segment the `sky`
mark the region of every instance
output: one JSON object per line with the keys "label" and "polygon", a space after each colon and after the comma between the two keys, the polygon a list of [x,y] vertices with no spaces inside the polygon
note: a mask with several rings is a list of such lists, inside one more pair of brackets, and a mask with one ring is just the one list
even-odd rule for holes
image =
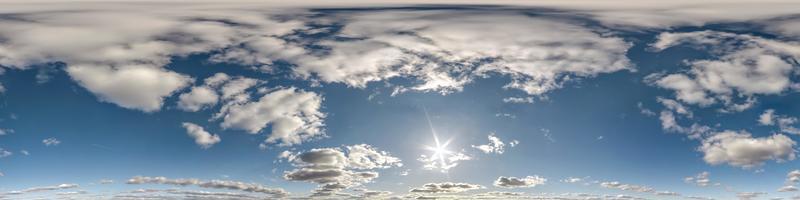
{"label": "sky", "polygon": [[604,199],[622,200],[643,199],[800,199],[800,166],[796,160],[800,135],[800,78],[800,41],[800,3],[791,1],[651,1],[339,1],[95,1],[0,1],[0,188],[0,199],[562,199],[573,200]]}

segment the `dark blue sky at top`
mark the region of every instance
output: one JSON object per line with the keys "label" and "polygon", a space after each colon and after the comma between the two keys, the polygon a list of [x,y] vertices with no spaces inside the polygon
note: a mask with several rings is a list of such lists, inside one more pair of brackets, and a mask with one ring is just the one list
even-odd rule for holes
{"label": "dark blue sky at top", "polygon": [[[323,95],[323,111],[328,114],[325,121],[326,138],[320,138],[291,147],[272,146],[264,150],[257,149],[269,129],[255,135],[235,130],[223,130],[217,121],[208,121],[217,109],[208,109],[197,112],[183,112],[176,108],[177,94],[167,98],[161,111],[150,113],[121,108],[113,103],[101,102],[94,95],[78,85],[62,70],[63,64],[54,63],[42,68],[52,70],[8,70],[0,79],[7,90],[0,98],[0,127],[15,130],[10,134],[0,137],[0,148],[15,152],[14,156],[0,159],[0,168],[6,175],[0,179],[0,191],[4,191],[64,182],[90,183],[102,179],[124,180],[136,175],[242,180],[283,187],[292,192],[301,193],[313,189],[317,185],[281,180],[282,172],[292,168],[288,163],[275,161],[282,150],[298,150],[366,143],[386,151],[403,160],[404,168],[383,170],[379,181],[367,184],[371,188],[404,192],[405,188],[435,181],[479,182],[488,184],[500,175],[524,176],[534,174],[550,177],[551,184],[524,190],[532,192],[568,192],[573,190],[557,181],[562,178],[589,176],[597,180],[632,182],[686,193],[709,194],[683,182],[683,178],[705,170],[711,172],[716,180],[735,187],[758,191],[779,188],[786,173],[798,165],[794,162],[763,166],[763,173],[725,165],[711,166],[702,160],[702,153],[696,150],[699,142],[679,134],[663,132],[658,116],[644,116],[636,104],[657,112],[662,108],[655,97],[672,97],[673,92],[645,84],[644,77],[653,73],[689,70],[684,60],[711,58],[707,51],[681,45],[657,53],[647,49],[661,30],[629,30],[604,27],[634,45],[626,52],[636,71],[622,71],[568,81],[564,88],[551,91],[531,104],[504,103],[502,98],[526,95],[518,90],[501,89],[511,78],[496,74],[475,80],[461,91],[446,95],[411,91],[391,97],[392,89],[385,84],[403,85],[415,80],[395,78],[385,82],[371,82],[367,88],[354,88],[338,83],[324,83],[318,87],[307,81],[290,77],[290,63],[280,62],[275,73],[263,73],[234,64],[209,62],[207,53],[174,58],[167,69],[194,77],[196,83],[218,72],[266,80],[264,87],[297,87]],[[432,124],[442,138],[453,138],[452,148],[469,150],[471,145],[486,143],[486,134],[495,133],[503,140],[517,140],[521,143],[500,156],[475,155],[473,160],[463,162],[447,174],[423,170],[416,160],[419,154],[425,154],[424,145],[430,145],[431,135],[423,109],[430,113]],[[745,129],[757,136],[771,135],[775,127],[758,126],[755,119],[766,109],[776,109],[787,115],[800,115],[797,93],[762,97],[754,107],[735,115],[716,112],[714,107],[693,110],[698,122],[734,130]],[[385,10],[478,9],[502,10],[563,18],[563,11],[493,7],[460,7],[434,6],[382,9],[320,9],[318,17],[341,12],[380,12]],[[207,149],[199,148],[180,126],[182,122],[196,123],[223,138],[222,142]],[[714,30],[752,34],[768,38],[777,37],[761,32],[758,26],[744,23],[675,28],[670,31],[679,32]],[[330,31],[312,35],[297,34],[299,42],[308,43],[308,48],[319,48],[313,41],[323,38],[330,39],[342,24],[318,24]],[[589,26],[602,27],[598,22],[575,16],[570,17]],[[42,139],[57,137],[61,144],[54,146],[43,146]],[[399,176],[400,172],[407,169],[415,176]],[[495,116],[499,113],[512,114],[515,118]],[[30,151],[30,156],[19,155],[20,150]],[[584,187],[588,192],[601,189]],[[126,185],[115,185],[120,188],[134,188]],[[723,193],[721,188],[711,194]],[[544,135],[551,133],[551,140]]]}

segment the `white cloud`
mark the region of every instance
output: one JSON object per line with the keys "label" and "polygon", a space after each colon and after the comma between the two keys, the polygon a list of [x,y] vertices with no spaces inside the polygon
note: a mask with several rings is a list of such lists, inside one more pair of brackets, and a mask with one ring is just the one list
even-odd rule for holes
{"label": "white cloud", "polygon": [[705,154],[703,159],[708,163],[713,165],[726,164],[739,167],[748,168],[759,166],[769,160],[783,161],[795,159],[796,155],[794,148],[796,142],[784,135],[780,134],[764,137],[754,138],[751,134],[744,131],[739,132],[731,131],[723,131],[703,140],[702,146],[697,149]]}
{"label": "white cloud", "polygon": [[800,182],[800,170],[794,170],[789,172],[786,176],[786,180],[784,186],[778,189],[778,192],[791,192],[800,191],[795,185],[799,182]]}
{"label": "white cloud", "polygon": [[389,168],[394,166],[398,167],[402,167],[401,160],[395,157],[390,156],[388,152],[378,150],[369,145],[365,144],[357,144],[359,145],[346,146],[348,154],[348,163],[350,167],[357,169],[366,169],[385,168]]}
{"label": "white cloud", "polygon": [[[191,83],[191,78],[164,68],[174,57],[215,50],[249,41],[257,41],[261,38],[273,38],[300,27],[301,23],[294,21],[278,22],[262,15],[266,13],[278,14],[274,9],[234,9],[181,5],[165,7],[158,4],[140,4],[136,6],[116,6],[86,2],[81,7],[64,4],[50,4],[32,9],[26,4],[7,5],[6,12],[23,14],[18,15],[20,20],[0,20],[0,37],[5,38],[0,45],[0,65],[13,68],[28,69],[31,65],[64,62],[69,76],[103,101],[114,103],[122,107],[150,112],[158,111],[163,104],[163,99]],[[221,21],[236,23],[242,26],[227,24]]]}
{"label": "white cloud", "polygon": [[600,186],[606,188],[617,189],[627,191],[631,191],[645,193],[654,193],[655,191],[653,188],[646,186],[637,185],[625,184],[615,181],[612,182],[602,182],[601,181]]}
{"label": "white cloud", "polygon": [[191,111],[193,112],[198,111],[206,107],[213,106],[218,102],[219,96],[212,88],[204,86],[200,86],[198,87],[192,87],[191,91],[187,93],[181,94],[179,97],[178,108],[185,111]]}
{"label": "white cloud", "polygon": [[204,181],[197,179],[171,179],[164,177],[135,176],[125,182],[128,184],[163,184],[179,186],[195,186],[204,188],[221,189],[236,190],[248,192],[261,193],[269,195],[276,198],[282,198],[287,196],[290,194],[281,188],[270,188],[259,184],[225,180],[214,180]]}
{"label": "white cloud", "polygon": [[29,188],[22,190],[20,190],[10,191],[3,194],[7,195],[21,195],[31,193],[50,191],[66,189],[78,188],[80,186],[76,184],[71,184],[64,183],[66,184],[61,184],[52,186],[34,187]]}
{"label": "white cloud", "polygon": [[425,184],[421,187],[417,188],[413,188],[408,192],[415,193],[457,193],[462,192],[479,189],[483,189],[484,187],[480,185],[467,183],[441,182],[443,183],[429,183]]}
{"label": "white cloud", "polygon": [[325,114],[320,111],[322,101],[322,97],[313,92],[305,91],[294,88],[279,88],[268,92],[256,101],[244,102],[231,102],[225,105],[215,116],[222,118],[221,126],[226,129],[235,129],[244,130],[252,134],[256,134],[269,125],[271,126],[271,132],[263,144],[279,143],[285,146],[299,144],[306,140],[324,135],[322,128]]}
{"label": "white cloud", "polygon": [[795,192],[800,190],[796,187],[797,186],[792,185],[786,185],[782,187],[777,190],[779,192]]}
{"label": "white cloud", "polygon": [[759,117],[757,121],[761,125],[769,126],[776,125],[779,127],[780,131],[785,133],[798,135],[800,133],[800,129],[792,126],[798,122],[798,118],[775,114],[775,109],[766,109]]}
{"label": "white cloud", "polygon": [[141,110],[147,112],[152,112],[157,111],[161,108],[164,98],[171,95],[178,90],[189,85],[191,81],[190,77],[166,70],[158,67],[141,65],[129,65],[113,67],[105,66],[79,65],[72,65],[66,69],[70,76],[82,86],[94,93],[103,101],[114,103],[125,108]]}
{"label": "white cloud", "polygon": [[710,185],[711,183],[709,177],[709,173],[707,172],[702,172],[692,177],[688,177],[684,178],[684,181],[687,183],[693,184],[701,187],[705,187]]}
{"label": "white cloud", "polygon": [[755,104],[754,95],[764,95],[779,94],[790,89],[794,83],[789,78],[794,73],[793,60],[800,57],[800,44],[792,42],[773,40],[750,35],[711,31],[695,31],[697,32],[673,33],[663,33],[658,36],[658,41],[651,45],[657,52],[670,47],[685,44],[708,50],[718,58],[713,59],[688,61],[692,69],[686,73],[678,73],[660,76],[654,79],[654,83],[660,87],[675,91],[677,99],[690,104],[705,106],[721,101],[726,107],[722,111],[741,111]]}
{"label": "white cloud", "polygon": [[442,172],[446,172],[450,169],[456,167],[462,161],[472,160],[472,157],[461,152],[445,152],[447,153],[435,154],[430,156],[426,155],[420,155],[417,160],[423,163],[423,169],[430,170],[439,170]]}
{"label": "white cloud", "polygon": [[62,142],[57,139],[52,137],[51,138],[47,138],[43,140],[42,141],[43,144],[45,144],[45,146],[55,146],[60,144]]}
{"label": "white cloud", "polygon": [[534,175],[535,176],[527,176],[522,178],[512,177],[506,177],[502,176],[495,180],[494,185],[498,187],[512,188],[529,187],[535,187],[539,185],[543,185],[548,180],[542,177]]}
{"label": "white cloud", "polygon": [[[362,13],[343,16],[349,23],[344,26],[341,35],[348,37],[366,38],[358,41],[327,41],[320,44],[331,48],[330,54],[312,59],[298,60],[297,74],[306,77],[315,75],[325,82],[339,82],[356,87],[363,87],[367,82],[384,80],[396,77],[412,77],[419,81],[407,88],[420,91],[437,91],[443,93],[459,91],[476,77],[483,77],[490,74],[502,74],[512,78],[512,82],[504,87],[519,89],[531,95],[539,95],[563,86],[564,82],[574,79],[629,69],[628,59],[624,55],[630,45],[619,38],[603,36],[589,29],[563,21],[500,12],[404,11],[388,11],[377,13]],[[487,33],[486,29],[494,30]]]}
{"label": "white cloud", "polygon": [[773,125],[775,124],[774,120],[775,116],[774,114],[775,110],[773,109],[767,109],[760,115],[757,121],[758,121],[760,125]]}
{"label": "white cloud", "polygon": [[0,158],[8,157],[9,156],[13,155],[13,153],[4,149],[0,148]]}
{"label": "white cloud", "polygon": [[472,145],[472,147],[477,149],[487,154],[495,153],[498,154],[503,154],[505,150],[505,143],[495,136],[495,133],[491,133],[487,136],[490,142],[489,144],[477,145]]}
{"label": "white cloud", "polygon": [[508,103],[534,103],[534,101],[533,97],[507,97],[503,99],[503,102]]}
{"label": "white cloud", "polygon": [[283,178],[287,180],[309,182],[319,184],[318,188],[314,192],[311,196],[330,196],[344,189],[355,187],[371,181],[379,176],[379,173],[374,171],[358,171],[363,170],[383,169],[402,166],[401,160],[392,156],[387,152],[379,150],[367,144],[359,144],[345,147],[346,151],[339,148],[321,148],[315,149],[305,152],[293,152],[285,151],[280,154],[278,158],[285,159],[292,163],[297,168],[293,170],[284,172]]}
{"label": "white cloud", "polygon": [[204,130],[201,126],[189,122],[185,122],[181,124],[186,130],[188,135],[194,138],[196,144],[200,145],[203,148],[208,148],[217,143],[221,142],[219,135],[212,134]]}
{"label": "white cloud", "polygon": [[755,199],[762,195],[763,195],[767,194],[763,192],[739,192],[735,195],[741,200],[750,200]]}

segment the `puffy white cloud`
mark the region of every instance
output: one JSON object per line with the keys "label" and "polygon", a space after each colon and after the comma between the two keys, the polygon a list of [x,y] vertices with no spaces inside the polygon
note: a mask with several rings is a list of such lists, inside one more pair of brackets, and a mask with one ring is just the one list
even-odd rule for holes
{"label": "puffy white cloud", "polygon": [[757,121],[758,121],[760,125],[773,125],[775,124],[774,120],[775,116],[774,114],[775,110],[773,109],[767,109],[760,115]]}
{"label": "puffy white cloud", "polygon": [[350,167],[357,169],[366,169],[385,168],[389,168],[394,166],[398,167],[402,167],[401,159],[392,156],[387,152],[378,150],[369,145],[365,144],[357,144],[359,145],[346,146],[348,154],[348,163]]}
{"label": "puffy white cloud", "polygon": [[236,190],[248,192],[261,193],[270,195],[279,198],[288,196],[290,194],[281,188],[270,188],[259,184],[225,180],[218,180],[202,181],[198,179],[171,179],[164,177],[157,177],[135,176],[130,179],[125,183],[130,184],[163,184],[181,186],[195,186],[205,188],[219,189]]}
{"label": "puffy white cloud", "polygon": [[493,74],[509,75],[513,80],[505,87],[519,89],[531,95],[538,95],[562,87],[563,83],[574,78],[591,77],[600,74],[629,69],[628,59],[624,55],[630,44],[618,38],[597,34],[593,30],[564,21],[526,16],[508,12],[397,11],[363,13],[341,16],[348,21],[340,32],[343,37],[365,38],[363,40],[327,41],[320,44],[331,48],[330,53],[316,58],[298,60],[297,74],[306,77],[316,76],[324,82],[339,82],[356,87],[364,87],[368,82],[385,80],[395,77],[412,77],[418,81],[408,89],[446,93],[460,90],[475,78]]}
{"label": "puffy white cloud", "polygon": [[189,122],[185,122],[181,124],[186,130],[188,135],[194,138],[196,144],[200,145],[203,148],[208,148],[215,144],[220,142],[221,138],[217,134],[212,134],[204,130],[201,126]]}
{"label": "puffy white cloud", "polygon": [[785,185],[777,190],[780,192],[792,192],[799,191],[800,189],[799,189],[794,185],[799,182],[800,182],[800,170],[794,170],[787,173],[786,178]]}
{"label": "puffy white cloud", "polygon": [[181,94],[179,97],[178,108],[182,110],[189,111],[198,111],[206,107],[215,105],[218,102],[219,96],[212,88],[204,86],[197,87],[192,87],[191,91],[187,93]]}
{"label": "puffy white cloud", "polygon": [[501,176],[494,182],[494,186],[500,187],[511,188],[530,187],[534,187],[539,185],[543,185],[548,180],[544,178],[536,175],[534,176],[527,176],[522,178],[512,177],[507,177]]}
{"label": "puffy white cloud", "polygon": [[319,186],[311,196],[328,196],[333,195],[342,190],[360,185],[371,181],[379,176],[379,173],[374,171],[358,171],[363,170],[383,169],[402,166],[401,160],[392,156],[387,152],[379,150],[367,144],[356,144],[358,145],[345,146],[343,151],[341,148],[323,148],[313,149],[306,152],[298,152],[296,153],[287,151],[280,153],[279,158],[285,159],[295,165],[296,169],[284,172],[283,178],[287,180],[309,182],[319,184]]}
{"label": "puffy white cloud", "polygon": [[45,146],[55,146],[60,144],[62,142],[57,139],[52,137],[51,138],[47,138],[43,140],[42,141],[43,144],[45,144]]}
{"label": "puffy white cloud", "polygon": [[796,187],[797,186],[792,185],[786,185],[782,187],[777,190],[779,192],[795,192],[800,190]]}
{"label": "puffy white cloud", "polygon": [[792,125],[798,122],[798,118],[775,114],[775,109],[767,109],[761,114],[757,120],[760,125],[770,126],[777,125],[782,132],[792,134],[800,134],[800,130]]}
{"label": "puffy white cloud", "polygon": [[[703,106],[707,106],[721,101],[726,107],[723,111],[740,111],[748,108],[755,103],[754,95],[760,95],[779,94],[792,88],[794,84],[789,77],[796,71],[793,67],[794,59],[800,57],[800,44],[792,42],[773,40],[750,35],[711,31],[695,31],[697,32],[674,33],[663,33],[658,36],[658,41],[651,45],[657,52],[673,46],[687,44],[698,48],[707,49],[717,57],[713,59],[693,60],[689,62],[691,70],[686,73],[664,74],[648,78],[657,86],[675,91],[677,99],[687,103]],[[744,98],[743,103],[737,103],[736,98]]]}
{"label": "puffy white cloud", "polygon": [[505,150],[505,143],[495,136],[495,133],[491,133],[487,136],[490,142],[489,144],[477,145],[472,145],[472,147],[477,149],[487,154],[495,153],[498,154],[503,154]]}
{"label": "puffy white cloud", "polygon": [[258,133],[269,125],[272,131],[264,142],[266,144],[279,143],[285,146],[299,144],[306,140],[324,135],[322,128],[325,114],[320,111],[322,101],[322,97],[312,92],[300,90],[292,87],[293,88],[280,88],[270,91],[257,100],[248,102],[232,102],[224,106],[216,116],[222,119],[221,127],[228,129],[235,129],[244,130],[252,134]]}
{"label": "puffy white cloud", "polygon": [[660,97],[657,97],[657,101],[660,103],[669,110],[676,112],[676,113],[684,115],[689,118],[692,118],[693,114],[690,109],[686,107],[682,104],[677,101]]}
{"label": "puffy white cloud", "polygon": [[408,192],[417,193],[457,193],[462,192],[479,189],[483,189],[484,187],[480,185],[467,183],[441,182],[443,183],[429,183],[425,184],[421,187],[417,188],[413,188]]}
{"label": "puffy white cloud", "polygon": [[785,135],[779,134],[766,137],[754,138],[751,134],[744,131],[739,132],[731,131],[723,131],[703,140],[701,146],[697,149],[705,154],[703,158],[706,162],[713,165],[724,164],[746,168],[750,168],[758,166],[769,160],[783,161],[788,160],[794,160],[796,156],[794,147],[797,143]]}
{"label": "puffy white cloud", "polygon": [[73,65],[66,68],[69,75],[82,86],[94,93],[103,101],[114,103],[124,108],[137,109],[147,112],[151,112],[159,110],[163,103],[164,98],[171,95],[176,91],[189,85],[191,81],[190,77],[166,70],[158,67],[139,65],[128,65],[115,67],[103,66],[79,65]]}
{"label": "puffy white cloud", "polygon": [[5,12],[15,13],[19,20],[0,20],[0,26],[4,27],[0,35],[4,39],[0,44],[0,66],[25,69],[33,65],[64,62],[69,76],[103,101],[114,103],[122,107],[150,112],[159,110],[165,98],[190,84],[191,78],[164,68],[174,57],[215,50],[249,41],[286,34],[302,25],[295,21],[279,22],[268,17],[263,17],[264,13],[277,13],[266,9],[250,9],[246,10],[178,5],[166,7],[155,4],[140,4],[136,6],[117,6],[87,2],[81,6],[72,6],[64,4],[52,4],[31,9],[29,4],[10,4]]}
{"label": "puffy white cloud", "polygon": [[701,139],[707,135],[711,134],[712,128],[704,125],[700,125],[695,123],[690,126],[683,126],[678,123],[678,119],[672,111],[666,110],[662,110],[659,115],[659,119],[661,122],[662,129],[666,131],[686,134],[690,139]]}

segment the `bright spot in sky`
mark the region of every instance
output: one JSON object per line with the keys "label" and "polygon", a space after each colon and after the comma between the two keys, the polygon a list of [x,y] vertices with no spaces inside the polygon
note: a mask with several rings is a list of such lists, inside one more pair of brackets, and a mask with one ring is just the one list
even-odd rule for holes
{"label": "bright spot in sky", "polygon": [[425,111],[425,115],[433,137],[433,141],[435,146],[426,146],[425,150],[426,149],[433,153],[429,156],[424,154],[419,156],[418,160],[424,163],[423,168],[430,170],[439,170],[445,174],[450,168],[457,166],[459,161],[465,160],[469,160],[472,158],[460,152],[456,152],[446,149],[451,142],[453,138],[449,139],[443,143],[439,140],[426,109],[422,109]]}

